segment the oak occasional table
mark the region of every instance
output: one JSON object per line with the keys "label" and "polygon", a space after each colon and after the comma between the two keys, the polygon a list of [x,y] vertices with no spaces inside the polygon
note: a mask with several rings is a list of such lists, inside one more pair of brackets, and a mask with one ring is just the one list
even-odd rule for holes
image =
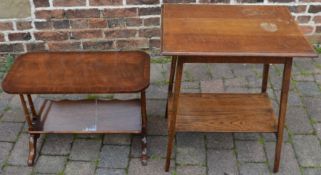
{"label": "oak occasional table", "polygon": [[[2,85],[5,92],[12,94],[19,94],[27,123],[29,127],[29,150],[28,165],[32,167],[36,154],[36,142],[40,134],[53,133],[59,134],[68,133],[76,134],[99,133],[127,133],[142,134],[142,163],[146,164],[147,159],[146,148],[146,127],[147,123],[145,90],[149,85],[150,63],[149,56],[143,52],[45,52],[41,53],[27,53],[17,58],[4,80]],[[65,94],[106,93],[133,93],[140,92],[142,98],[135,100],[100,100],[96,99],[80,100],[64,100],[58,101],[48,100],[44,100],[37,109],[34,104],[31,94]]]}
{"label": "oak occasional table", "polygon": [[[169,129],[167,155],[165,170],[169,170],[174,137],[176,132],[266,132],[275,133],[277,138],[275,153],[274,172],[278,171],[279,167],[283,133],[287,104],[288,93],[291,76],[292,57],[313,57],[317,56],[312,48],[300,31],[287,8],[278,6],[199,5],[177,4],[164,4],[162,10],[162,38],[161,53],[172,57],[169,86],[167,112]],[[261,93],[243,94],[198,94],[180,93],[183,67],[184,63],[241,63],[264,64],[262,86]],[[274,114],[270,100],[267,94],[268,77],[270,64],[283,64],[284,68],[278,119]]]}

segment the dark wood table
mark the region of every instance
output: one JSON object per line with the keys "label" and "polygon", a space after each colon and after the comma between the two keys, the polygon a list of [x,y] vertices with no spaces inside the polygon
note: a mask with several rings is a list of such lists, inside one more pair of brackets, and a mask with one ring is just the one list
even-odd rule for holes
{"label": "dark wood table", "polygon": [[[147,159],[146,138],[146,132],[147,122],[145,89],[149,86],[150,74],[150,62],[149,55],[143,52],[44,52],[42,53],[31,53],[25,54],[17,58],[3,81],[2,86],[4,91],[11,94],[19,94],[27,123],[28,123],[30,136],[29,143],[29,149],[28,166],[33,165],[36,154],[36,142],[40,134],[53,133],[70,133],[74,134],[101,133],[131,133],[142,134],[142,163],[146,164]],[[142,98],[135,100],[100,100],[96,99],[72,100],[63,100],[59,101],[49,100],[45,100],[37,107],[35,107],[31,94],[64,94],[105,93],[133,93],[140,92]]]}
{"label": "dark wood table", "polygon": [[[165,170],[169,170],[174,137],[176,132],[268,132],[275,133],[277,137],[274,166],[274,173],[279,170],[280,157],[283,138],[283,133],[287,104],[288,93],[291,76],[291,69],[293,57],[300,59],[317,56],[312,48],[300,31],[298,26],[292,17],[287,7],[273,6],[217,5],[164,4],[162,10],[162,38],[161,53],[172,57],[171,71],[170,75],[167,111],[169,130],[166,165]],[[197,94],[180,93],[183,68],[184,63],[239,63],[264,64],[262,86],[261,93],[243,94],[235,94],[231,93],[223,94]],[[267,89],[269,70],[270,64],[283,64],[284,68],[279,113],[279,117],[275,116],[272,108],[271,101],[266,93]]]}

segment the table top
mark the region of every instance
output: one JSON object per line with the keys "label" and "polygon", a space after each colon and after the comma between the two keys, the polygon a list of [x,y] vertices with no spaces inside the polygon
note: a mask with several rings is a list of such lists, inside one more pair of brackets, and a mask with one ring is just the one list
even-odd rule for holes
{"label": "table top", "polygon": [[164,4],[162,10],[162,55],[177,55],[184,56],[188,55],[197,56],[255,56],[298,57],[313,57],[317,56],[313,49],[300,30],[297,24],[292,17],[287,7],[279,6],[234,5],[209,5],[181,4]]}
{"label": "table top", "polygon": [[52,94],[75,93],[110,93],[137,92],[147,88],[149,84],[150,64],[149,55],[143,52],[136,52],[53,52],[27,53],[17,58],[2,83],[3,90],[8,93],[19,94]]}

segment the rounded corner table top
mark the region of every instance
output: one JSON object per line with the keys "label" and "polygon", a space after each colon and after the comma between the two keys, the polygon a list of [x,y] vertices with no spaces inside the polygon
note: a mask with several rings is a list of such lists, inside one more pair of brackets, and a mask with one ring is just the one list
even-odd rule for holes
{"label": "rounded corner table top", "polygon": [[2,83],[3,90],[8,93],[15,94],[48,94],[71,93],[115,93],[138,92],[148,87],[150,78],[150,59],[148,53],[137,51],[117,51],[112,52],[47,52],[29,53],[19,56],[15,61]]}
{"label": "rounded corner table top", "polygon": [[162,10],[162,35],[161,54],[166,55],[193,56],[245,56],[280,57],[317,57],[317,54],[303,35],[287,7],[281,6],[236,5],[182,4],[164,4]]}

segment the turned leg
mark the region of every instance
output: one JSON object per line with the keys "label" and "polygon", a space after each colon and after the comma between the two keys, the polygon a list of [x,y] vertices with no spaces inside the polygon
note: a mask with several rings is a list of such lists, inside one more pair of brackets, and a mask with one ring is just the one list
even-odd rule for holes
{"label": "turned leg", "polygon": [[146,104],[146,98],[145,91],[142,91],[141,94],[141,104],[142,122],[142,141],[141,139],[142,150],[141,161],[142,165],[146,166],[147,164],[148,157],[147,152],[147,137],[146,139],[147,131],[147,121]]}
{"label": "turned leg", "polygon": [[170,115],[168,133],[168,138],[167,153],[166,158],[165,171],[168,172],[170,167],[170,161],[173,148],[173,144],[176,131],[175,127],[176,125],[176,117],[178,105],[178,101],[181,86],[181,82],[183,69],[183,63],[178,57],[177,70],[175,80],[174,99],[172,105],[172,110]]}
{"label": "turned leg", "polygon": [[275,173],[279,171],[280,161],[282,147],[283,139],[283,133],[285,120],[287,105],[288,94],[291,77],[292,58],[288,60],[287,60],[284,66],[283,78],[282,83],[281,95],[280,102],[279,117],[278,122],[277,137],[277,141],[275,151],[274,172]]}
{"label": "turned leg", "polygon": [[32,119],[30,115],[29,109],[28,108],[23,94],[18,95],[20,96],[20,100],[22,105],[25,117],[26,120],[28,124],[29,130],[32,129],[33,129]]}
{"label": "turned leg", "polygon": [[[23,94],[19,94],[24,113],[26,121],[27,121],[29,129],[29,131],[33,131],[35,129],[34,127],[36,123],[39,119],[34,107],[34,105],[32,101],[31,95],[28,94],[27,97],[29,104],[30,109],[32,113],[32,117],[30,116],[30,112],[27,106],[27,104]],[[40,134],[30,134],[29,137],[29,151],[28,160],[27,162],[28,166],[33,166],[36,155],[36,151],[37,139],[39,138]]]}
{"label": "turned leg", "polygon": [[168,90],[168,96],[166,108],[165,114],[165,118],[169,117],[167,116],[168,114],[167,115],[168,111],[168,102],[169,98],[172,94],[173,88],[174,79],[176,68],[177,60],[177,56],[173,56],[172,59],[170,71],[169,83]]}
{"label": "turned leg", "polygon": [[27,97],[30,109],[32,113],[33,118],[35,121],[38,117],[38,115],[35,109],[35,108],[32,98],[30,94],[28,94]]}
{"label": "turned leg", "polygon": [[37,140],[39,136],[39,134],[30,134],[29,139],[29,150],[28,163],[27,161],[28,165],[29,166],[33,166],[36,155],[36,150]]}

